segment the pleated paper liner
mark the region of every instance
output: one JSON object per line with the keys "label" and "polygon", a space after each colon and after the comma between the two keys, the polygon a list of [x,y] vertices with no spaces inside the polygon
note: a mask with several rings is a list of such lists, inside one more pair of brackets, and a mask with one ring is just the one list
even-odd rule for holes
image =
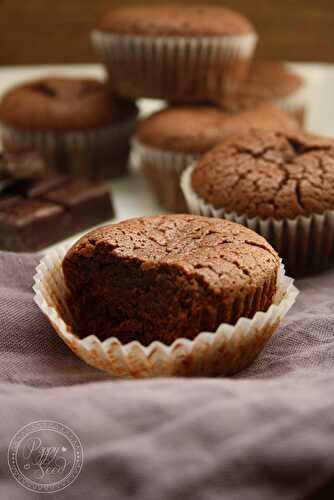
{"label": "pleated paper liner", "polygon": [[172,345],[166,345],[159,341],[154,341],[148,346],[144,346],[137,340],[123,345],[119,339],[112,337],[102,342],[96,336],[88,335],[82,340],[74,334],[72,318],[66,303],[67,292],[61,265],[68,247],[63,246],[51,252],[42,259],[36,270],[34,281],[35,301],[46,316],[58,334],[74,353],[90,365],[104,371],[117,378],[131,378],[165,376],[186,376],[229,375],[237,372],[248,366],[260,352],[294,302],[298,294],[292,279],[285,276],[283,266],[280,267],[277,280],[277,290],[272,304],[266,312],[258,312],[250,319],[241,317],[235,325],[221,324],[214,333],[202,332],[192,340],[181,338],[174,341]]}
{"label": "pleated paper liner", "polygon": [[131,35],[122,35],[96,30],[92,34],[92,42],[100,58],[105,65],[109,74],[109,85],[117,94],[134,99],[142,97],[158,98],[173,100],[201,101],[211,97],[235,90],[244,78],[257,43],[257,35],[253,33],[235,36],[207,37],[167,37]]}
{"label": "pleated paper liner", "polygon": [[288,96],[280,98],[273,100],[274,104],[295,117],[301,126],[305,126],[305,123],[310,101],[310,90],[308,84],[304,83],[302,87],[293,93]]}
{"label": "pleated paper liner", "polygon": [[144,177],[160,206],[171,212],[178,212],[183,213],[187,211],[187,205],[180,187],[180,181],[181,175],[185,168],[197,159],[198,155],[193,154],[175,153],[147,146],[141,142],[135,137],[132,141],[132,149],[131,156],[135,171]]}
{"label": "pleated paper liner", "polygon": [[189,165],[183,173],[181,179],[181,187],[187,203],[189,211],[194,214],[225,219],[241,224],[255,231],[261,235],[276,249],[283,261],[288,273],[294,277],[310,275],[324,270],[334,265],[334,211],[329,210],[321,214],[315,214],[309,217],[299,216],[293,219],[287,219],[277,220],[273,218],[263,219],[259,217],[249,218],[245,215],[239,215],[234,212],[226,212],[223,208],[218,209],[203,200],[192,190],[191,177],[194,165]]}
{"label": "pleated paper liner", "polygon": [[104,127],[82,131],[53,132],[49,131],[25,131],[1,124],[1,130],[3,143],[21,147],[29,147],[36,148],[44,154],[50,167],[59,172],[76,176],[94,179],[107,179],[126,173],[131,137],[135,129],[136,115],[130,118]]}

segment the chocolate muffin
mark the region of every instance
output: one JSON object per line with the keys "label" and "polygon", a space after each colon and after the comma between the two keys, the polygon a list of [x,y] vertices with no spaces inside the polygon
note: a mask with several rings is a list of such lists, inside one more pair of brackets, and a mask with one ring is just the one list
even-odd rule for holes
{"label": "chocolate muffin", "polygon": [[203,156],[191,171],[186,172],[182,181],[187,200],[193,212],[214,215],[240,222],[262,234],[277,249],[291,275],[302,275],[321,270],[333,264],[334,248],[334,140],[303,133],[294,134],[268,131],[252,131],[246,134],[228,138],[220,145]]}
{"label": "chocolate muffin", "polygon": [[269,101],[273,103],[294,116],[302,126],[304,123],[309,99],[307,86],[305,81],[302,77],[291,70],[284,64],[267,61],[256,60],[252,62],[250,70],[244,82],[236,93],[222,96],[216,101],[219,106],[228,111],[234,112],[251,108],[258,104]]}
{"label": "chocolate muffin", "polygon": [[254,232],[239,225],[221,220],[189,215],[163,215],[129,220],[92,231],[78,241],[68,252],[63,261],[62,267],[68,291],[68,305],[74,319],[74,332],[81,337],[93,334],[102,340],[115,336],[123,343],[137,340],[146,345],[157,339],[169,345],[180,336],[192,339],[201,331],[215,331],[221,323],[235,324],[241,316],[251,317],[258,311],[266,311],[271,304],[275,293],[279,261],[277,254],[265,240]]}
{"label": "chocolate muffin", "polygon": [[271,104],[267,103],[236,114],[227,112],[212,106],[183,106],[167,108],[152,115],[138,123],[136,137],[144,144],[162,150],[177,153],[202,154],[216,146],[227,137],[234,134],[247,132],[252,129],[275,130],[294,132],[300,129],[297,122],[287,114]]}
{"label": "chocolate muffin", "polygon": [[6,93],[0,103],[0,118],[5,148],[10,149],[24,147],[34,147],[40,150],[48,157],[49,163],[62,172],[81,176],[97,178],[111,177],[125,172],[129,147],[129,138],[134,127],[137,110],[134,104],[111,96],[107,86],[97,79],[45,78],[26,83],[13,88]]}
{"label": "chocolate muffin", "polygon": [[112,90],[125,97],[135,98],[146,97],[182,101],[201,101],[216,95],[218,91],[229,92],[236,89],[245,76],[257,41],[257,36],[251,23],[242,15],[224,7],[216,5],[190,5],[176,4],[128,5],[109,9],[103,17],[97,30],[93,32],[92,39],[98,53],[108,70]]}
{"label": "chocolate muffin", "polygon": [[161,206],[173,212],[183,212],[187,210],[185,201],[180,188],[180,176],[185,167],[196,160],[199,156],[217,145],[225,138],[232,134],[243,132],[253,129],[276,130],[291,132],[297,131],[299,126],[295,119],[270,103],[266,103],[238,113],[228,113],[212,106],[190,106],[170,107],[158,112],[139,122],[135,139],[133,143],[133,152],[139,169],[148,181],[149,185]]}

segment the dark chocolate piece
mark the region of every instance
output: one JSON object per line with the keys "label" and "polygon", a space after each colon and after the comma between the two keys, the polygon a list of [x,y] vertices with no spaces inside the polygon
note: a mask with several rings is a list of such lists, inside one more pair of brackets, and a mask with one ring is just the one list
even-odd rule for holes
{"label": "dark chocolate piece", "polygon": [[3,193],[7,193],[11,186],[13,186],[15,182],[14,180],[10,178],[5,176],[1,176],[1,173],[0,175],[0,195]]}
{"label": "dark chocolate piece", "polygon": [[3,212],[13,205],[18,201],[22,200],[23,199],[19,196],[3,196],[5,197],[0,197],[0,213],[1,211]]}
{"label": "dark chocolate piece", "polygon": [[71,212],[74,223],[78,225],[78,231],[82,229],[81,225],[83,220],[85,221],[85,227],[95,225],[97,220],[105,220],[105,214],[110,212],[110,194],[106,188],[101,184],[90,182],[86,180],[73,179],[65,184],[63,184],[53,190],[49,190],[45,194],[40,196],[46,200],[61,205],[67,210]]}
{"label": "dark chocolate piece", "polygon": [[48,245],[50,241],[56,241],[62,237],[62,226],[64,222],[65,213],[63,208],[59,206],[37,200],[30,200],[16,197],[16,200],[13,196],[12,200],[8,199],[7,207],[0,206],[0,236],[1,248],[5,250],[18,251],[26,251],[34,249],[38,249]]}
{"label": "dark chocolate piece", "polygon": [[18,181],[0,195],[0,249],[14,251],[35,251],[50,245],[81,231],[113,217],[114,213],[110,198],[110,194],[107,188],[100,184],[93,184],[87,181],[63,177],[55,177],[48,180],[42,180],[34,183]]}
{"label": "dark chocolate piece", "polygon": [[46,193],[63,185],[69,182],[69,178],[65,176],[57,175],[43,179],[42,179],[37,182],[31,182],[25,186],[25,192],[26,196],[30,198],[35,197],[43,197]]}

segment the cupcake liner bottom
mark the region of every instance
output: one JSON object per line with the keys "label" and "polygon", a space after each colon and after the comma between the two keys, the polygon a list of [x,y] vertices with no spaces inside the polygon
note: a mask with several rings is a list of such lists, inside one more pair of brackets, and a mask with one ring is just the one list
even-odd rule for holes
{"label": "cupcake liner bottom", "polygon": [[66,303],[66,289],[61,264],[68,247],[63,246],[45,256],[37,267],[34,281],[35,301],[52,325],[58,334],[74,353],[90,365],[104,371],[117,378],[131,378],[165,376],[179,376],[230,375],[239,371],[248,366],[260,352],[296,299],[298,291],[293,284],[293,280],[284,275],[284,267],[280,267],[277,280],[277,290],[272,304],[266,312],[258,312],[251,318],[240,318],[235,325],[221,324],[215,332],[201,332],[192,340],[178,338],[170,346],[156,340],[146,347],[136,340],[124,345],[118,338],[112,337],[102,342],[95,336],[90,336],[80,339],[74,334],[72,318]]}
{"label": "cupcake liner bottom", "polygon": [[274,104],[293,116],[301,126],[304,126],[305,124],[309,102],[310,101],[309,88],[307,84],[304,84],[302,87],[288,96],[280,98],[273,100]]}
{"label": "cupcake liner bottom", "polygon": [[198,155],[170,152],[147,146],[139,141],[136,137],[132,141],[132,148],[131,155],[132,161],[135,166],[135,171],[144,177],[150,189],[155,196],[160,206],[172,212],[187,212],[187,205],[180,187],[180,178],[182,173],[186,167],[197,159]]}
{"label": "cupcake liner bottom", "polygon": [[81,131],[53,132],[24,131],[1,124],[1,129],[4,147],[32,147],[42,152],[46,159],[49,167],[58,172],[96,180],[112,178],[126,173],[129,150],[129,142],[135,127],[136,116],[124,121],[94,130]]}

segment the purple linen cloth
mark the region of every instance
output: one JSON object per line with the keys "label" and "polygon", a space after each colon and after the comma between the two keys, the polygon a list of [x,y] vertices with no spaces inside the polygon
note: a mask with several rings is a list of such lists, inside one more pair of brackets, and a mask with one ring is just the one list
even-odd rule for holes
{"label": "purple linen cloth", "polygon": [[33,301],[32,280],[38,256],[0,253],[0,498],[4,500],[39,499],[44,496],[27,491],[12,478],[7,463],[7,451],[10,440],[20,427],[37,420],[54,420],[70,427],[81,438],[84,460],[82,471],[75,482],[60,493],[48,494],[47,498],[79,499],[146,500],[180,499],[199,500],[234,499],[238,500],[307,499],[334,498],[334,271],[296,282],[302,293],[282,326],[255,363],[247,370],[233,378],[163,379],[128,381],[114,381],[76,358],[54,332]]}

